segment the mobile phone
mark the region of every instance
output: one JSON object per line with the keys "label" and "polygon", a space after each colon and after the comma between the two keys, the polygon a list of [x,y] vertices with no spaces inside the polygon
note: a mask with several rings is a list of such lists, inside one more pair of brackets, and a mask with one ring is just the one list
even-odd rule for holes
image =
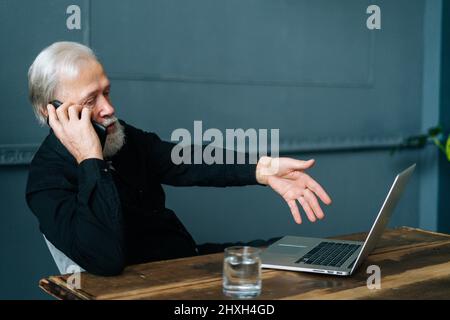
{"label": "mobile phone", "polygon": [[[94,121],[91,121],[92,124],[99,138],[102,148],[103,150],[106,139],[107,134],[106,127],[105,127],[98,123]],[[58,100],[54,100],[50,102],[55,108],[56,109],[63,104],[63,103]],[[49,121],[47,117],[47,125]]]}

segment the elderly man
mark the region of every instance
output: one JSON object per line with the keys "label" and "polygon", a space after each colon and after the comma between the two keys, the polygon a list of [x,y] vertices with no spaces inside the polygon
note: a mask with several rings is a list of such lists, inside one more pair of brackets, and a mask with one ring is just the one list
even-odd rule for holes
{"label": "elderly man", "polygon": [[[88,272],[105,276],[119,274],[126,265],[189,256],[211,252],[211,245],[197,245],[191,236],[173,212],[165,207],[165,195],[161,184],[180,186],[217,186],[268,185],[285,199],[296,222],[301,224],[301,218],[296,201],[300,203],[311,222],[324,217],[317,198],[330,205],[331,200],[322,187],[303,171],[314,165],[314,160],[304,161],[287,158],[261,157],[257,164],[173,164],[170,154],[174,144],[162,141],[156,134],[138,129],[116,118],[110,96],[111,85],[101,65],[89,47],[73,42],[57,42],[46,48],[38,55],[29,70],[29,95],[36,115],[41,124],[49,123],[51,130],[35,155],[31,164],[26,191],[26,199],[29,207],[39,220],[40,230],[53,245]],[[107,134],[103,149],[91,121],[104,125]],[[58,109],[48,103],[53,100],[64,102]]]}

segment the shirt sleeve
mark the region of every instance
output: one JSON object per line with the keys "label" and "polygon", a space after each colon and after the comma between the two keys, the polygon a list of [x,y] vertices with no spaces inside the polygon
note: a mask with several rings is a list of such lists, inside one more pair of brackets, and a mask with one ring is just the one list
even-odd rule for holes
{"label": "shirt sleeve", "polygon": [[[221,149],[222,159],[221,163],[206,164],[203,160],[198,164],[194,164],[194,152],[200,152],[203,156],[206,146],[198,146],[192,145],[186,146],[175,151],[179,156],[183,156],[186,151],[189,155],[190,163],[184,162],[176,164],[173,158],[172,152],[177,145],[170,142],[162,141],[155,133],[145,133],[145,143],[148,149],[150,161],[152,168],[156,173],[160,183],[176,186],[210,186],[221,187],[234,186],[255,185],[259,184],[256,179],[256,163],[251,163],[251,156],[247,153],[242,153]],[[231,152],[233,155],[234,163],[226,163],[226,152]],[[243,163],[237,163],[239,158],[244,159]],[[201,148],[200,150],[195,148]]]}
{"label": "shirt sleeve", "polygon": [[[41,230],[52,244],[87,271],[94,274],[105,276],[119,274],[125,266],[122,229],[122,214],[120,202],[114,182],[104,160],[97,159],[86,159],[78,165],[77,171],[78,177],[78,186],[74,185],[63,179],[60,172],[51,172],[56,169],[38,167],[30,170],[29,179],[35,187],[27,191],[26,199],[28,205],[39,221]],[[45,185],[33,184],[38,178],[47,181]],[[45,177],[49,175],[55,175],[59,179],[54,181]]]}

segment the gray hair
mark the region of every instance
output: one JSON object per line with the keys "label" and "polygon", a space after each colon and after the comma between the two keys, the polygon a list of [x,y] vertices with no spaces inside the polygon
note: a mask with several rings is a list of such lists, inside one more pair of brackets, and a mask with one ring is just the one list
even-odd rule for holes
{"label": "gray hair", "polygon": [[49,101],[53,100],[58,84],[60,75],[65,74],[71,76],[76,76],[82,63],[92,60],[98,61],[93,51],[88,47],[79,43],[73,42],[55,42],[40,52],[29,69],[28,74],[29,98],[33,106],[33,110],[40,124],[43,125],[47,122],[43,113]]}

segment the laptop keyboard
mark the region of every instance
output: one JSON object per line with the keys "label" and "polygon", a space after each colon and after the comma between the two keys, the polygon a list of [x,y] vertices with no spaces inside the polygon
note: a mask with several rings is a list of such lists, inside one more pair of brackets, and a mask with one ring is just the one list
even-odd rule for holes
{"label": "laptop keyboard", "polygon": [[322,242],[313,249],[296,261],[296,263],[302,263],[314,265],[331,266],[335,267],[339,267],[361,246],[354,244],[339,243],[329,242]]}

